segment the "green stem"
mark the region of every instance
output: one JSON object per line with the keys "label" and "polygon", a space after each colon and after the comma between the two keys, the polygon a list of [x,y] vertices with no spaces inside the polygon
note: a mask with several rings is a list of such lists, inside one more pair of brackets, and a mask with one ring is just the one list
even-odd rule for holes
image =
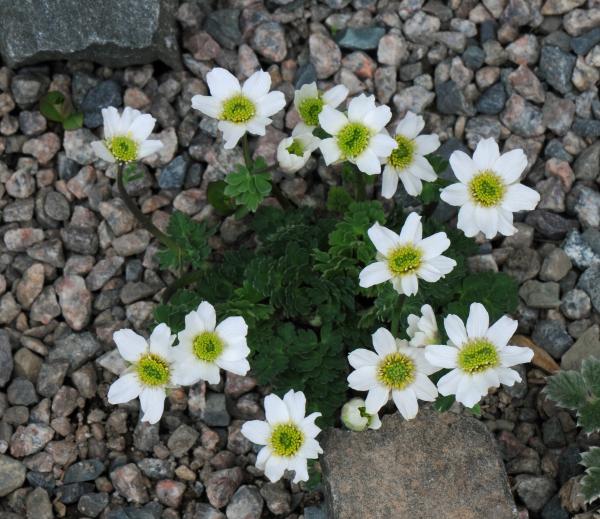
{"label": "green stem", "polygon": [[245,165],[248,170],[249,171],[253,171],[253,162],[250,153],[249,149],[249,145],[247,133],[243,134],[242,142],[243,154]]}
{"label": "green stem", "polygon": [[406,297],[405,295],[399,295],[397,305],[398,310],[393,313],[391,325],[391,332],[394,337],[398,337],[398,332],[400,321],[400,317],[404,303],[405,303]]}
{"label": "green stem", "polygon": [[204,270],[198,270],[196,271],[192,271],[182,275],[167,287],[163,293],[162,298],[162,303],[165,304],[170,300],[177,290],[193,283],[200,280],[204,274]]}
{"label": "green stem", "polygon": [[127,192],[123,180],[124,164],[120,163],[118,166],[117,179],[118,190],[121,198],[129,210],[144,228],[148,231],[165,246],[173,251],[177,251],[179,247],[171,238],[155,226],[147,216],[143,214],[136,204]]}

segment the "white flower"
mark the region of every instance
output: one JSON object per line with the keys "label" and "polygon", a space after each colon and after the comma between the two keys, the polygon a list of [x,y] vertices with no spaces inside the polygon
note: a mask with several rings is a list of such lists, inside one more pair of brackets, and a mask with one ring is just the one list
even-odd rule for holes
{"label": "white flower", "polygon": [[389,157],[383,171],[382,182],[382,197],[391,198],[396,192],[399,178],[407,193],[412,196],[418,196],[422,191],[422,181],[435,181],[437,177],[433,168],[424,156],[433,152],[440,146],[439,136],[435,135],[419,135],[425,125],[424,118],[409,111],[396,127],[396,146]]}
{"label": "white flower", "polygon": [[520,148],[501,155],[497,144],[492,138],[479,140],[472,159],[462,151],[454,151],[450,158],[451,167],[459,182],[444,188],[441,193],[441,199],[452,206],[460,206],[457,225],[468,237],[474,236],[481,230],[489,240],[498,233],[508,236],[515,233],[516,229],[513,225],[513,211],[534,210],[541,196],[534,190],[519,183],[519,179],[527,164],[527,158]]}
{"label": "white flower", "polygon": [[521,380],[520,374],[509,367],[528,362],[533,358],[533,352],[530,348],[506,345],[517,329],[518,322],[505,315],[490,327],[488,313],[481,303],[473,303],[465,326],[458,316],[450,315],[445,318],[444,325],[449,341],[449,345],[430,345],[425,348],[425,356],[430,363],[441,368],[453,369],[438,381],[438,389],[441,395],[456,395],[456,400],[469,408],[474,406],[481,398],[487,394],[490,387],[499,387],[500,383],[510,386]]}
{"label": "white flower", "polygon": [[112,404],[121,404],[139,397],[141,408],[144,414],[141,420],[149,422],[153,424],[159,422],[164,410],[164,402],[167,388],[180,384],[179,368],[174,361],[172,345],[175,339],[167,325],[161,322],[153,331],[148,341],[143,337],[128,329],[119,330],[113,334],[113,338],[122,357],[131,364],[124,372],[110,387],[108,393],[108,401]]}
{"label": "white flower", "polygon": [[413,212],[408,217],[399,235],[387,228],[376,223],[368,230],[368,234],[378,252],[377,257],[377,262],[369,265],[360,272],[359,283],[361,287],[368,287],[391,280],[394,288],[398,293],[410,296],[416,294],[418,290],[418,277],[428,282],[435,282],[450,272],[456,265],[456,261],[451,258],[441,255],[451,244],[445,232],[439,232],[422,240],[422,229],[421,218],[418,214]]}
{"label": "white flower", "polygon": [[360,398],[353,398],[346,403],[342,408],[341,413],[341,418],[344,425],[350,430],[358,432],[366,430],[368,428],[375,430],[379,429],[382,425],[377,413],[371,415],[366,413],[364,400]]}
{"label": "white flower", "polygon": [[265,135],[266,128],[272,121],[269,117],[283,109],[286,105],[284,94],[278,91],[269,92],[271,84],[271,77],[267,72],[259,71],[252,74],[241,87],[239,80],[228,71],[222,68],[214,68],[205,76],[211,96],[195,95],[192,99],[192,107],[211,117],[219,120],[218,129],[222,131],[225,142],[224,146],[227,150],[235,147],[241,137],[247,132],[256,135]]}
{"label": "white flower", "polygon": [[384,328],[379,328],[372,336],[375,352],[365,349],[357,349],[351,352],[348,357],[350,365],[355,369],[348,377],[349,386],[358,391],[368,391],[365,403],[365,409],[368,414],[375,414],[388,402],[390,395],[399,411],[405,419],[412,419],[418,414],[418,400],[433,401],[437,398],[438,393],[435,386],[427,376],[439,370],[425,360],[423,348],[411,347],[406,340],[396,340],[389,331]]}
{"label": "white flower", "polygon": [[429,304],[426,304],[421,307],[421,317],[411,313],[407,318],[408,324],[407,333],[410,338],[410,345],[416,347],[421,347],[433,344],[437,344],[439,340],[438,330],[436,318],[432,308]]}
{"label": "white flower", "polygon": [[294,173],[301,169],[307,162],[310,157],[312,152],[318,147],[320,140],[309,132],[303,132],[299,125],[292,131],[292,136],[282,140],[279,144],[277,150],[277,159],[280,166],[283,171],[289,173]]}
{"label": "white flower", "polygon": [[244,423],[241,430],[242,434],[253,443],[264,446],[257,455],[256,467],[264,472],[268,479],[272,482],[278,481],[283,475],[286,469],[295,471],[294,483],[308,480],[307,459],[315,459],[323,452],[316,438],[321,430],[314,422],[322,413],[315,412],[305,417],[306,398],[303,392],[289,390],[282,399],[273,394],[266,396],[264,402],[266,421],[255,420]]}
{"label": "white flower", "polygon": [[156,140],[147,140],[153,130],[156,120],[149,114],[144,114],[129,107],[125,107],[121,116],[115,107],[102,108],[104,127],[104,140],[91,142],[92,148],[98,157],[108,162],[120,162],[125,163],[139,160],[156,152],[163,147],[162,141]]}
{"label": "white flower", "polygon": [[184,385],[191,385],[202,379],[211,384],[217,384],[220,380],[220,368],[244,376],[250,368],[247,358],[250,352],[246,342],[248,328],[243,318],[239,316],[228,317],[216,326],[216,313],[214,307],[209,303],[204,301],[196,309],[185,316],[185,329],[178,334],[178,345],[175,349],[175,356],[181,367],[180,383]]}
{"label": "white flower", "polygon": [[372,175],[381,173],[381,162],[388,157],[396,146],[396,141],[387,134],[385,127],[391,118],[391,109],[386,106],[375,106],[375,97],[362,94],[349,102],[347,116],[341,112],[329,106],[324,106],[319,116],[320,126],[333,137],[324,139],[320,143],[320,148],[327,166],[343,159],[353,163],[363,172]]}
{"label": "white flower", "polygon": [[300,89],[295,91],[294,96],[294,104],[301,120],[297,127],[300,127],[301,133],[311,132],[319,125],[319,116],[324,106],[329,106],[336,109],[348,96],[348,89],[343,85],[338,85],[321,94],[318,90],[315,82],[308,84],[304,84]]}

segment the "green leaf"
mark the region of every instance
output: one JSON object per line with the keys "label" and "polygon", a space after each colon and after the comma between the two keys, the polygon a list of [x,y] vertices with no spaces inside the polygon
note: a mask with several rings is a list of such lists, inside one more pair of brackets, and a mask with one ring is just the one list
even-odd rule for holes
{"label": "green leaf", "polygon": [[329,189],[327,203],[327,210],[338,213],[345,213],[350,205],[353,201],[353,199],[349,193],[342,187],[334,186]]}
{"label": "green leaf", "polygon": [[600,398],[592,398],[584,403],[583,405],[578,408],[578,424],[583,430],[585,432],[589,434],[600,431]]}
{"label": "green leaf", "polygon": [[480,417],[482,412],[481,409],[481,407],[479,403],[478,403],[473,406],[474,407],[469,408],[470,412],[475,416]]}
{"label": "green leaf", "polygon": [[131,163],[126,166],[123,171],[123,182],[125,186],[130,183],[140,179],[144,177],[144,173],[142,170],[138,170],[136,163]]}
{"label": "green leaf", "polygon": [[224,180],[219,180],[208,184],[207,191],[207,198],[209,202],[219,214],[228,215],[232,213],[235,209],[235,205],[231,198],[227,197],[224,192],[227,185]]}
{"label": "green leaf", "polygon": [[75,130],[81,128],[83,125],[83,117],[84,119],[83,113],[79,112],[70,115],[64,120],[63,125],[64,130]]}
{"label": "green leaf", "polygon": [[585,358],[582,363],[581,372],[587,388],[593,395],[600,398],[600,359],[594,358]]}
{"label": "green leaf", "polygon": [[439,412],[445,412],[451,408],[455,401],[455,395],[451,395],[445,396],[439,395],[432,406]]}
{"label": "green leaf", "polygon": [[319,469],[318,460],[310,459],[308,461],[308,470],[309,478],[307,482],[305,483],[306,487],[309,491],[314,491],[318,488],[321,483],[322,479],[322,474]]}
{"label": "green leaf", "polygon": [[600,498],[600,447],[591,447],[589,451],[582,454],[582,463],[586,468],[585,475],[581,481],[583,495],[587,504]]}
{"label": "green leaf", "polygon": [[49,91],[40,101],[40,111],[45,118],[51,121],[63,123],[69,116],[71,114],[72,108],[70,103],[60,91]]}
{"label": "green leaf", "polygon": [[547,384],[544,390],[551,399],[555,401],[558,405],[572,410],[576,410],[584,404],[587,398],[587,391],[585,379],[579,372],[573,371],[562,371],[547,379]]}
{"label": "green leaf", "polygon": [[449,161],[440,156],[434,154],[430,154],[425,157],[428,161],[438,176],[447,170],[449,166]]}
{"label": "green leaf", "polygon": [[438,181],[432,182],[425,182],[423,185],[423,189],[419,197],[422,203],[426,205],[439,201],[440,197],[440,187]]}
{"label": "green leaf", "polygon": [[[226,185],[223,191],[224,196],[233,198],[237,204],[252,212],[256,211],[261,202],[271,193],[271,178],[269,172],[257,173],[251,173],[245,166],[239,165],[234,172],[229,173],[225,179]],[[262,164],[264,161],[257,160],[255,166]]]}

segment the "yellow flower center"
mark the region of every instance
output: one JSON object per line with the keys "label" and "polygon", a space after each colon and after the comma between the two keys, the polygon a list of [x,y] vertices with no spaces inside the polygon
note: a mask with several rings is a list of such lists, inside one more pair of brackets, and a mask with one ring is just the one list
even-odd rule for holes
{"label": "yellow flower center", "polygon": [[396,352],[388,355],[379,363],[377,375],[380,382],[384,385],[392,389],[401,390],[405,388],[414,381],[416,369],[414,361],[408,356],[402,353]]}
{"label": "yellow flower center", "polygon": [[170,379],[170,367],[168,362],[159,355],[153,353],[149,353],[145,355],[136,363],[135,368],[137,375],[143,385],[154,387],[158,387],[166,385]]}
{"label": "yellow flower center", "polygon": [[115,159],[120,162],[130,162],[137,159],[139,146],[137,142],[128,136],[120,135],[122,136],[115,136],[105,141],[106,146]]}
{"label": "yellow flower center", "polygon": [[283,424],[279,424],[274,427],[269,442],[270,446],[275,454],[282,457],[292,457],[296,455],[304,443],[304,434],[300,428],[294,424],[290,423]]}
{"label": "yellow flower center", "polygon": [[200,360],[206,362],[214,362],[220,355],[224,348],[223,340],[214,332],[203,332],[194,338],[192,345],[194,355]]}
{"label": "yellow flower center", "polygon": [[343,127],[337,136],[338,145],[344,156],[354,158],[360,155],[369,145],[371,134],[368,128],[362,124],[358,123],[350,123]]}
{"label": "yellow flower center", "polygon": [[324,101],[319,97],[314,98],[306,98],[300,102],[298,108],[298,112],[300,116],[304,123],[310,126],[319,126],[319,121],[318,117],[321,112],[324,105]]}
{"label": "yellow flower center", "polygon": [[256,108],[252,101],[246,97],[240,94],[233,97],[223,102],[223,110],[221,115],[221,119],[237,124],[242,123],[246,123],[254,117],[256,113]]}
{"label": "yellow flower center", "polygon": [[404,245],[394,250],[389,254],[388,261],[388,267],[394,275],[404,275],[413,272],[418,269],[422,261],[422,251],[413,245]]}
{"label": "yellow flower center", "polygon": [[502,180],[497,174],[490,170],[485,170],[476,174],[469,183],[469,191],[473,200],[480,205],[486,207],[491,207],[496,205],[503,199],[506,189]]}
{"label": "yellow flower center", "polygon": [[389,164],[397,170],[403,170],[413,163],[416,146],[414,141],[402,135],[397,135],[395,139],[397,143],[397,147],[392,152],[388,160]]}
{"label": "yellow flower center", "polygon": [[304,155],[304,148],[302,144],[298,139],[294,139],[290,145],[286,148],[289,153],[293,155],[295,155],[301,157]]}
{"label": "yellow flower center", "polygon": [[457,364],[461,370],[470,374],[476,374],[498,366],[500,362],[499,354],[496,348],[491,342],[486,339],[481,338],[472,340],[463,347],[459,352],[457,360]]}

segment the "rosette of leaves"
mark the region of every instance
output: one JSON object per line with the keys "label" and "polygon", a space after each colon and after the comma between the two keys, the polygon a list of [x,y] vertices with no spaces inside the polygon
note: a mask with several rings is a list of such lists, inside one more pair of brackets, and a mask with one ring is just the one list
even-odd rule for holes
{"label": "rosette of leaves", "polygon": [[[560,372],[548,378],[547,385],[544,390],[548,396],[560,406],[576,412],[578,426],[585,432],[589,434],[600,431],[600,360],[596,358],[588,358],[583,361],[580,371],[569,370]],[[600,447],[593,447],[588,451],[582,454],[582,464],[586,468],[584,476],[581,481],[582,492],[587,504],[600,498]]]}
{"label": "rosette of leaves", "polygon": [[83,124],[83,114],[74,110],[73,106],[70,100],[58,91],[49,91],[40,101],[40,111],[45,118],[50,121],[61,123],[65,130],[73,130],[81,128]]}

